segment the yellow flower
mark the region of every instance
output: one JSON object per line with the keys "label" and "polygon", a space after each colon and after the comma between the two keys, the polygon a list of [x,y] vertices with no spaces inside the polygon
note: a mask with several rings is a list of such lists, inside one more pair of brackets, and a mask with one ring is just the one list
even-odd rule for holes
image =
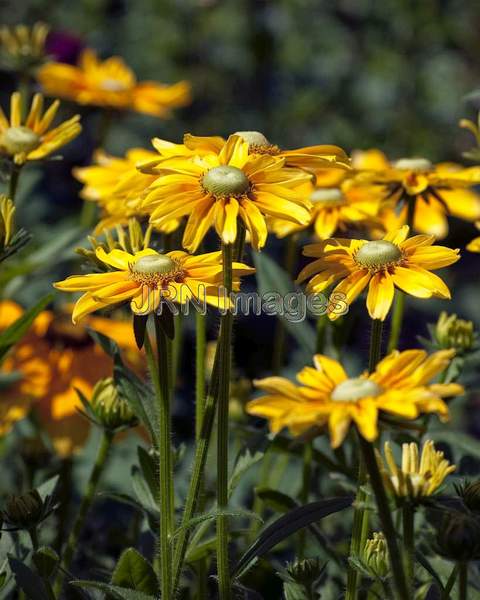
{"label": "yellow flower", "polygon": [[[113,271],[68,277],[66,280],[53,284],[58,289],[69,292],[85,292],[76,303],[72,315],[72,320],[75,324],[86,315],[104,308],[129,301],[132,312],[138,315],[146,315],[155,311],[163,300],[184,304],[193,298],[223,309],[231,306],[231,301],[221,293],[223,271],[220,251],[196,256],[191,256],[182,251],[176,251],[160,254],[149,248],[133,254],[118,250],[107,252],[99,246],[96,250],[96,258],[108,267],[114,267]],[[239,276],[254,273],[253,269],[241,263],[233,262],[234,292],[240,288]]]}
{"label": "yellow flower", "polygon": [[80,57],[78,66],[61,63],[47,63],[38,71],[37,78],[48,95],[72,100],[83,105],[94,105],[119,110],[129,110],[161,117],[168,116],[170,109],[183,106],[190,102],[190,86],[185,80],[172,85],[164,85],[152,81],[138,82],[133,72],[120,57],[111,57],[101,62],[92,49],[85,49]]}
{"label": "yellow flower", "polygon": [[[339,279],[342,279],[331,294],[344,294],[346,302],[349,306],[368,285],[367,308],[371,319],[385,320],[393,300],[395,286],[404,292],[419,298],[437,298],[450,299],[450,292],[444,281],[430,271],[454,264],[459,258],[459,251],[441,246],[433,246],[434,236],[419,235],[407,239],[409,227],[404,225],[401,229],[389,233],[381,240],[332,239],[305,246],[303,254],[317,259],[305,267],[298,276],[298,283],[310,278],[307,289],[311,293],[320,293]],[[330,319],[335,320],[338,316],[332,304],[329,314]]]}
{"label": "yellow flower", "polygon": [[0,247],[4,248],[8,247],[15,233],[15,215],[16,209],[12,200],[3,194],[0,194]]}
{"label": "yellow flower", "polygon": [[13,27],[3,26],[0,29],[0,43],[9,65],[13,69],[22,71],[32,69],[43,61],[45,57],[45,43],[49,28],[45,23],[37,22],[31,28],[21,24]]}
{"label": "yellow flower", "polygon": [[[384,186],[384,198],[387,203],[384,214],[387,227],[400,226],[406,223],[407,215],[406,199],[416,197],[414,224],[414,229],[420,232],[434,235],[438,238],[445,237],[448,232],[447,214],[469,221],[474,221],[480,218],[480,196],[471,189],[480,182],[480,167],[465,168],[454,163],[443,163],[435,165],[425,158],[403,158],[391,163],[380,150],[370,150],[365,152],[355,152],[352,157],[353,167],[358,171],[357,182]],[[394,208],[402,201],[401,210],[398,214]]]}
{"label": "yellow flower", "polygon": [[202,156],[170,158],[151,168],[149,172],[158,173],[159,177],[152,185],[142,207],[151,214],[150,221],[161,226],[168,220],[189,215],[183,238],[183,246],[192,253],[196,250],[210,227],[214,226],[224,244],[232,244],[237,238],[237,218],[241,219],[250,235],[253,247],[257,250],[265,246],[267,231],[264,215],[277,216],[302,224],[308,223],[310,205],[308,199],[298,190],[310,177],[303,171],[284,167],[284,160],[268,156],[250,155],[248,145],[239,136],[231,136],[218,153],[209,153]]}
{"label": "yellow flower", "polygon": [[428,440],[424,443],[420,457],[417,443],[402,443],[402,458],[401,467],[397,467],[390,443],[386,442],[384,446],[385,463],[377,450],[377,459],[386,485],[396,497],[402,498],[419,499],[433,495],[442,484],[446,477],[456,469],[455,465],[451,465],[444,457],[444,453],[436,450],[433,441]]}
{"label": "yellow flower", "polygon": [[10,122],[0,107],[0,153],[12,157],[16,164],[21,165],[28,161],[32,161],[42,159],[51,154],[72,140],[80,133],[81,129],[79,122],[80,116],[76,115],[55,128],[48,130],[58,110],[60,104],[58,100],[51,104],[47,111],[43,115],[43,96],[35,93],[27,119],[22,120],[21,97],[17,91],[11,95]]}
{"label": "yellow flower", "polygon": [[[479,253],[480,251],[480,236],[475,238],[466,246],[466,249],[470,251],[470,252],[474,252]],[[476,224],[477,228],[479,228],[480,230],[480,222],[479,220]]]}
{"label": "yellow flower", "polygon": [[[3,390],[0,414],[0,435],[6,435],[16,422],[24,418],[33,408],[42,427],[46,430],[59,454],[65,456],[83,446],[88,436],[89,422],[77,411],[81,406],[76,389],[89,399],[96,382],[100,379],[111,375],[114,361],[94,344],[87,332],[86,327],[99,331],[113,339],[118,343],[126,360],[139,371],[139,355],[130,322],[91,316],[85,320],[85,327],[73,327],[64,314],[44,311],[38,315],[28,333],[10,352],[2,365],[2,372],[6,374],[20,374],[20,378]],[[10,325],[24,313],[20,306],[10,301],[1,301],[0,306],[0,332]]]}
{"label": "yellow flower", "polygon": [[422,350],[410,350],[402,352],[395,351],[380,361],[373,373],[350,378],[340,363],[324,355],[314,355],[315,368],[306,367],[296,375],[300,386],[280,377],[271,377],[255,381],[255,385],[268,394],[252,401],[247,406],[247,413],[268,419],[271,432],[276,433],[286,426],[295,435],[299,435],[312,427],[328,425],[332,447],[340,447],[353,421],[362,436],[371,442],[377,438],[379,413],[384,412],[407,419],[415,419],[422,413],[436,412],[444,419],[448,419],[448,409],[442,397],[462,394],[463,388],[456,384],[430,384],[431,380],[446,368],[454,354],[451,350],[440,351],[429,356]]}
{"label": "yellow flower", "polygon": [[[102,211],[102,218],[93,231],[94,235],[99,235],[105,229],[127,224],[129,219],[133,217],[143,217],[147,214],[141,208],[142,200],[146,190],[157,177],[140,172],[136,166],[157,157],[156,153],[140,148],[134,148],[127,151],[125,157],[114,157],[99,150],[95,155],[95,165],[73,169],[73,175],[85,185],[80,194],[84,200],[98,203]],[[159,230],[165,233],[170,233],[178,227],[180,222],[176,219],[169,219]]]}
{"label": "yellow flower", "polygon": [[[280,219],[272,219],[270,226],[279,239],[312,226],[316,235],[321,240],[330,238],[338,231],[344,232],[350,227],[357,227],[371,222],[376,216],[379,209],[381,198],[378,192],[372,187],[358,186],[344,175],[343,180],[337,185],[322,186],[317,179],[317,186],[309,185],[309,198],[313,206],[309,224],[303,226]],[[349,173],[338,169],[330,169],[344,174]],[[327,177],[322,172],[322,177]]]}

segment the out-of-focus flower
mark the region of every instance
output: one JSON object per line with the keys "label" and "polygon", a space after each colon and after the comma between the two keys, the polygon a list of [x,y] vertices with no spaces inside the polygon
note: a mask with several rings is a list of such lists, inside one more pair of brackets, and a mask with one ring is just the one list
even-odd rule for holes
{"label": "out-of-focus flower", "polygon": [[[81,406],[76,389],[89,399],[96,381],[112,374],[113,362],[92,340],[84,327],[73,327],[65,315],[44,311],[37,317],[28,333],[9,353],[2,366],[2,374],[19,374],[20,378],[2,391],[0,436],[7,434],[15,423],[34,410],[42,426],[50,437],[57,452],[64,456],[81,447],[87,438],[89,427],[88,421],[79,414],[77,409]],[[130,322],[91,317],[85,321],[85,326],[101,332],[117,342],[129,363],[139,369],[139,356]],[[0,305],[0,331],[6,328],[22,315],[23,309],[13,301],[2,301]]]}
{"label": "out-of-focus flower", "polygon": [[[113,267],[113,271],[68,277],[66,280],[53,284],[58,289],[69,292],[85,292],[76,303],[72,315],[73,324],[86,315],[109,306],[129,301],[132,312],[138,315],[146,315],[155,311],[163,300],[183,304],[195,299],[222,308],[231,307],[231,301],[222,294],[219,288],[222,284],[223,272],[221,252],[214,252],[195,256],[191,256],[181,250],[160,254],[151,248],[132,254],[117,249],[107,253],[101,248],[97,248],[96,256],[107,267]],[[240,283],[240,276],[253,273],[254,269],[238,262],[233,262],[233,290],[238,291]]]}
{"label": "out-of-focus flower", "polygon": [[60,105],[59,101],[54,101],[43,114],[43,97],[40,93],[34,96],[29,113],[25,120],[22,119],[21,96],[17,91],[11,95],[10,114],[10,121],[0,108],[0,153],[12,158],[17,165],[21,165],[28,161],[33,161],[42,159],[53,153],[79,135],[81,128],[79,121],[80,117],[76,115],[53,129],[49,128],[54,119]]}
{"label": "out-of-focus flower", "polygon": [[33,490],[21,495],[11,495],[7,498],[4,509],[1,513],[1,515],[7,527],[12,527],[16,529],[24,529],[28,530],[39,524],[45,516],[45,509],[43,500],[37,490]]}
{"label": "out-of-focus flower", "polygon": [[2,60],[6,66],[12,70],[22,73],[28,73],[43,63],[46,58],[45,47],[45,42],[50,28],[45,23],[37,22],[31,27],[22,24],[12,27],[4,26],[0,27],[0,40]]}
{"label": "out-of-focus flower", "polygon": [[472,349],[475,343],[476,336],[474,330],[474,325],[472,321],[468,321],[458,318],[456,314],[449,315],[443,310],[440,315],[434,330],[434,337],[439,347],[455,349],[457,353],[468,351]]}
{"label": "out-of-focus flower", "polygon": [[234,243],[237,237],[237,219],[241,219],[250,235],[252,246],[258,250],[265,245],[267,234],[265,215],[283,218],[303,225],[308,223],[310,218],[310,202],[300,189],[309,179],[309,174],[298,169],[285,168],[285,160],[267,155],[249,154],[249,145],[236,135],[232,135],[218,152],[195,156],[179,156],[160,160],[141,169],[158,177],[151,187],[143,203],[143,208],[150,213],[151,222],[160,226],[171,219],[189,215],[183,238],[183,246],[192,253],[196,250],[209,229],[214,226],[219,236],[225,244]]}
{"label": "out-of-focus flower", "polygon": [[309,196],[312,208],[310,221],[308,225],[300,225],[281,219],[273,219],[269,222],[271,228],[277,237],[281,238],[312,226],[317,237],[322,240],[330,238],[337,232],[344,232],[350,227],[360,227],[374,222],[380,206],[381,197],[375,187],[358,186],[348,177],[349,171],[331,170],[343,174],[343,178],[335,185],[324,186],[319,184],[317,177],[317,185],[309,185]]}
{"label": "out-of-focus flower", "polygon": [[[480,253],[480,236],[475,238],[466,246],[466,249],[472,252]],[[480,229],[480,222],[479,220],[476,224],[477,228]]]}
{"label": "out-of-focus flower", "polygon": [[436,541],[436,551],[446,558],[456,562],[475,560],[480,559],[480,524],[477,517],[471,514],[446,512],[443,521],[438,529]]}
{"label": "out-of-focus flower", "polygon": [[137,82],[135,75],[120,57],[111,57],[103,61],[99,60],[95,52],[89,48],[82,52],[77,66],[54,62],[43,65],[37,73],[38,79],[47,95],[72,100],[82,105],[93,105],[118,110],[131,110],[160,117],[167,117],[171,109],[183,106],[191,102],[190,86],[185,80],[169,86],[152,81]]}
{"label": "out-of-focus flower", "polygon": [[[350,305],[368,285],[367,308],[371,319],[385,320],[393,301],[395,286],[406,293],[419,298],[437,298],[450,299],[450,292],[444,281],[430,271],[454,264],[459,258],[459,251],[441,246],[433,246],[434,237],[422,235],[407,238],[409,231],[408,225],[389,233],[381,240],[372,241],[348,239],[333,239],[305,246],[304,255],[317,259],[302,269],[297,279],[298,283],[308,279],[307,292],[320,293],[341,278],[340,282],[334,289],[331,295],[345,294],[345,302]],[[340,315],[329,305],[328,314],[333,321]]]}
{"label": "out-of-focus flower", "polygon": [[370,442],[378,437],[378,419],[381,411],[407,419],[415,419],[422,413],[437,412],[443,420],[448,418],[448,409],[442,398],[463,393],[463,388],[456,384],[431,384],[432,379],[446,368],[454,355],[454,351],[441,351],[428,356],[423,350],[409,350],[402,352],[393,352],[380,362],[373,373],[350,378],[340,363],[323,355],[315,355],[314,360],[315,368],[306,367],[296,375],[300,386],[280,377],[271,377],[255,381],[256,386],[268,394],[252,401],[247,406],[247,413],[268,419],[271,431],[276,433],[287,426],[293,435],[300,435],[312,427],[328,425],[332,447],[340,447],[353,421],[360,434]]}
{"label": "out-of-focus flower", "polygon": [[130,408],[127,402],[120,396],[112,378],[108,377],[97,382],[92,392],[92,396],[89,404],[97,422],[106,429],[112,431],[125,428],[133,427],[138,424],[138,420]]}
{"label": "out-of-focus flower", "polygon": [[427,440],[424,444],[420,455],[418,444],[412,443],[402,443],[402,459],[401,466],[397,466],[390,443],[386,442],[384,446],[385,463],[378,451],[377,458],[385,484],[392,493],[399,499],[407,498],[411,501],[417,501],[430,496],[437,492],[447,476],[456,469],[455,465],[451,465],[444,456],[443,452],[436,450],[432,440]]}
{"label": "out-of-focus flower", "polygon": [[477,124],[468,119],[461,119],[459,122],[459,126],[470,131],[474,135],[476,143],[476,147],[473,148],[468,151],[462,153],[464,157],[477,162],[480,161],[480,127],[479,129],[480,121],[480,112],[477,118]]}
{"label": "out-of-focus flower", "polygon": [[370,150],[363,152],[355,152],[352,157],[352,165],[358,172],[356,182],[371,185],[381,185],[384,189],[384,199],[386,203],[382,216],[387,230],[406,224],[409,198],[415,198],[415,211],[413,228],[419,232],[434,235],[438,238],[445,237],[448,232],[447,216],[451,215],[469,221],[474,221],[480,218],[480,196],[471,189],[480,182],[480,167],[463,168],[459,165],[451,163],[432,164],[429,160],[422,158],[403,158],[391,163],[380,150]]}
{"label": "out-of-focus flower", "polygon": [[[96,202],[102,210],[101,220],[94,229],[94,236],[102,233],[104,229],[126,224],[131,217],[145,217],[147,213],[140,207],[147,189],[157,177],[145,174],[137,170],[136,166],[157,157],[157,153],[139,148],[134,148],[126,152],[125,157],[114,157],[99,150],[95,155],[96,164],[87,167],[75,168],[73,173],[76,178],[85,185],[80,194],[84,200]],[[159,230],[164,233],[172,233],[179,225],[179,219],[167,220]]]}
{"label": "out-of-focus flower", "polygon": [[388,576],[390,572],[390,568],[387,544],[382,532],[374,532],[372,537],[366,540],[361,559],[363,565],[366,569],[373,577],[382,579]]}

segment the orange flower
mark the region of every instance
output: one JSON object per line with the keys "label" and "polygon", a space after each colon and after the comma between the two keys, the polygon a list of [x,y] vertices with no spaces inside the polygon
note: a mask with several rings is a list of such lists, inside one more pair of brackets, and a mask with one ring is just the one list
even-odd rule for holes
{"label": "orange flower", "polygon": [[40,83],[48,95],[72,100],[83,105],[94,105],[119,110],[131,110],[160,117],[168,116],[170,109],[183,106],[190,102],[190,86],[185,80],[172,85],[159,84],[153,81],[137,82],[135,75],[120,57],[111,57],[101,62],[93,50],[87,48],[81,55],[77,66],[61,63],[48,63],[39,69],[37,76]]}
{"label": "orange flower", "polygon": [[[84,328],[72,326],[66,315],[59,316],[50,311],[44,311],[38,315],[28,333],[11,351],[2,366],[3,373],[18,373],[22,376],[3,393],[0,434],[5,435],[16,422],[27,416],[31,409],[35,410],[42,425],[49,435],[56,450],[62,456],[67,456],[84,444],[89,431],[89,422],[76,411],[80,404],[75,388],[89,398],[96,381],[112,374],[113,362],[91,339]],[[98,331],[114,339],[125,352],[127,359],[138,361],[138,355],[130,323],[95,317],[85,320],[85,326]],[[20,317],[23,311],[19,305],[10,301],[2,301],[0,305],[0,332]]]}

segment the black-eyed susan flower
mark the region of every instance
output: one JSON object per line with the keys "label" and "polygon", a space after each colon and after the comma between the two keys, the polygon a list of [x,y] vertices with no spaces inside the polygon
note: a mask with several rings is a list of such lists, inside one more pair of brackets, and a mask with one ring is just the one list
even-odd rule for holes
{"label": "black-eyed susan flower", "polygon": [[81,129],[79,121],[80,117],[76,115],[53,129],[49,129],[60,105],[59,101],[54,101],[43,114],[43,97],[40,93],[34,96],[29,113],[26,119],[22,119],[21,96],[17,91],[11,95],[10,114],[9,121],[0,108],[0,153],[12,158],[17,165],[21,165],[28,161],[40,160],[51,154],[72,140],[80,133]]}
{"label": "black-eyed susan flower", "polygon": [[[149,248],[133,254],[118,250],[107,252],[99,246],[96,250],[96,258],[106,266],[115,269],[104,273],[96,273],[69,277],[65,280],[54,284],[57,289],[69,292],[85,292],[76,303],[72,315],[72,322],[76,323],[85,316],[98,310],[129,301],[132,312],[138,315],[146,315],[157,310],[162,300],[183,304],[189,302],[193,298],[223,309],[231,307],[231,300],[221,293],[223,273],[221,251],[196,256],[192,256],[182,251],[176,251],[160,254]],[[233,290],[238,291],[240,283],[239,276],[254,273],[253,269],[241,263],[233,262]]]}
{"label": "black-eyed susan flower", "polygon": [[[121,349],[123,357],[134,370],[142,372],[141,360],[135,341],[131,323],[113,318],[107,319],[95,316],[86,318],[83,326],[73,327],[67,314],[44,311],[38,315],[29,331],[10,352],[2,365],[2,374],[15,374],[12,384],[2,390],[2,402],[0,406],[0,437],[8,434],[15,424],[33,411],[42,427],[47,432],[57,453],[64,457],[81,448],[87,439],[90,427],[88,422],[78,411],[81,406],[76,389],[80,391],[86,398],[90,398],[94,387],[98,380],[112,375],[113,361],[93,341],[87,332],[86,327],[96,330],[115,340]],[[0,305],[0,332],[13,323],[23,314],[23,309],[16,303],[4,300]]]}
{"label": "black-eyed susan flower", "polygon": [[[310,223],[306,227],[282,219],[272,219],[270,223],[271,228],[277,237],[282,238],[293,233],[312,227],[317,237],[323,240],[332,237],[337,232],[345,232],[350,227],[358,228],[373,222],[380,207],[381,197],[378,191],[374,187],[358,186],[348,177],[348,171],[339,171],[339,169],[330,169],[344,175],[337,185],[320,185],[318,179],[327,179],[327,175],[322,171],[321,177],[317,179],[317,185],[309,184],[309,198],[312,205]],[[338,177],[332,176],[338,180]]]}
{"label": "black-eyed susan flower", "polygon": [[92,105],[119,110],[129,110],[166,118],[172,108],[184,106],[190,102],[190,86],[185,80],[169,86],[152,81],[137,82],[135,75],[120,57],[111,57],[101,62],[93,50],[85,49],[81,55],[77,66],[61,63],[47,63],[40,68],[37,74],[38,79],[47,95],[72,100],[82,105]]}
{"label": "black-eyed susan flower", "polygon": [[[407,239],[409,227],[404,225],[401,229],[388,233],[383,239],[371,241],[347,239],[333,239],[305,246],[304,255],[317,258],[302,270],[296,281],[301,282],[309,279],[307,290],[314,293],[321,292],[340,279],[332,294],[340,293],[345,295],[345,300],[349,306],[368,285],[367,308],[371,318],[385,320],[393,300],[395,287],[410,295],[420,298],[436,297],[446,299],[450,299],[450,292],[444,281],[430,271],[454,264],[459,258],[459,251],[445,247],[432,245],[435,239],[433,236],[419,235]],[[332,308],[329,312],[329,318],[333,320],[339,316]]]}
{"label": "black-eyed susan flower", "polygon": [[372,374],[364,373],[355,377],[349,377],[340,363],[323,355],[314,356],[315,368],[306,367],[297,374],[298,385],[280,377],[270,377],[255,381],[255,386],[266,392],[265,396],[252,400],[247,406],[247,413],[268,419],[271,431],[275,433],[287,427],[293,435],[299,435],[315,426],[328,425],[332,447],[337,447],[341,445],[353,422],[365,440],[372,441],[377,438],[379,415],[383,412],[407,419],[415,419],[422,413],[436,412],[443,419],[448,419],[448,408],[442,398],[463,393],[463,388],[456,384],[430,384],[432,380],[447,367],[454,354],[454,351],[440,351],[428,356],[423,350],[410,350],[402,352],[395,351],[380,361]]}
{"label": "black-eyed susan flower", "polygon": [[386,487],[399,499],[419,500],[430,496],[437,492],[447,476],[456,469],[455,465],[451,465],[445,457],[443,452],[436,450],[432,440],[426,440],[421,451],[416,443],[402,443],[402,456],[401,465],[397,466],[390,442],[384,443],[384,461],[378,451],[377,458]]}
{"label": "black-eyed susan flower", "polygon": [[250,235],[252,246],[258,250],[265,245],[267,234],[265,215],[280,217],[301,224],[307,224],[310,217],[310,203],[300,189],[309,180],[309,175],[301,170],[284,168],[284,160],[269,156],[249,155],[249,145],[238,136],[234,135],[229,138],[218,153],[209,153],[202,156],[170,158],[148,168],[148,172],[158,174],[156,181],[152,184],[143,204],[143,208],[150,213],[150,221],[161,226],[168,220],[188,215],[183,241],[183,246],[192,253],[196,250],[209,229],[214,226],[219,236],[225,244],[232,244],[237,239],[237,220],[241,219]]}
{"label": "black-eyed susan flower", "polygon": [[[241,138],[248,146],[248,152],[252,155],[264,155],[273,156],[284,159],[285,166],[304,169],[313,172],[319,169],[336,166],[336,170],[350,169],[350,159],[342,148],[334,145],[320,145],[305,147],[293,150],[282,149],[278,145],[270,143],[262,133],[255,131],[239,131],[232,134]],[[212,153],[219,153],[227,140],[219,136],[197,136],[190,134],[185,134],[182,144],[175,144],[157,139],[152,142],[161,156],[166,157],[177,155],[186,155]]]}
{"label": "black-eyed susan flower", "polygon": [[467,221],[474,221],[480,218],[480,196],[471,189],[480,182],[480,167],[465,168],[454,163],[442,163],[435,165],[425,158],[402,158],[391,163],[379,149],[370,151],[353,153],[352,162],[354,169],[358,172],[357,182],[383,186],[386,204],[382,215],[387,229],[401,226],[407,222],[408,198],[415,198],[415,210],[413,228],[420,232],[434,235],[438,238],[445,237],[448,232],[447,216],[451,215]]}
{"label": "black-eyed susan flower", "polygon": [[[111,156],[101,151],[96,152],[94,159],[96,164],[90,166],[75,168],[73,174],[84,186],[80,195],[84,200],[97,203],[101,210],[101,218],[94,230],[94,235],[100,234],[103,230],[126,224],[130,218],[145,217],[146,213],[140,207],[147,188],[152,184],[156,177],[141,172],[136,168],[138,164],[142,164],[157,157],[156,153],[140,148],[131,148],[124,157]],[[158,229],[164,233],[169,233],[175,230],[179,224],[179,220],[171,219]]]}

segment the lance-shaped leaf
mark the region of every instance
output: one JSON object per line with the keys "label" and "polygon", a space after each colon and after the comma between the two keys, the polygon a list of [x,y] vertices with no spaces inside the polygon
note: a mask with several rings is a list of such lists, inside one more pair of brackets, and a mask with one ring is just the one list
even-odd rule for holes
{"label": "lance-shaped leaf", "polygon": [[76,580],[68,582],[72,585],[85,589],[96,589],[110,595],[115,600],[158,600],[158,596],[155,596],[126,588],[100,582],[87,580]]}
{"label": "lance-shaped leaf", "polygon": [[121,555],[118,561],[111,579],[111,584],[117,586],[153,595],[158,594],[158,581],[152,566],[135,548],[127,548]]}
{"label": "lance-shaped leaf", "polygon": [[233,576],[238,578],[249,569],[258,558],[262,556],[279,543],[294,533],[316,522],[329,515],[349,507],[353,502],[354,498],[353,494],[348,496],[338,497],[323,500],[315,502],[293,509],[278,519],[264,530],[257,539],[243,555],[233,570]]}
{"label": "lance-shaped leaf", "polygon": [[52,600],[52,596],[47,589],[44,582],[40,576],[24,563],[11,556],[9,558],[9,565],[14,575],[17,586],[26,594],[27,598],[34,600]]}

